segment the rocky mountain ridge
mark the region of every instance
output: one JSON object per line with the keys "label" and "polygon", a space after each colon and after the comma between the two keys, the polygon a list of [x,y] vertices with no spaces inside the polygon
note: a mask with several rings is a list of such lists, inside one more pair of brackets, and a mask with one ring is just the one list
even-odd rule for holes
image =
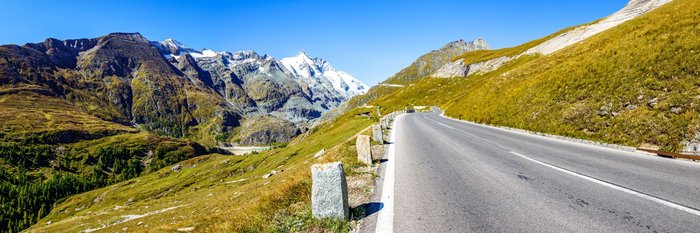
{"label": "rocky mountain ridge", "polygon": [[319,58],[310,59],[305,52],[300,52],[299,55],[278,60],[268,55],[260,55],[253,51],[224,52],[216,52],[210,49],[194,50],[172,39],[168,39],[161,42],[151,42],[173,66],[190,71],[187,75],[190,79],[201,79],[208,83],[236,109],[248,116],[254,116],[268,114],[303,126],[327,111],[336,107],[353,96],[364,93],[368,88],[365,84],[344,72],[335,70],[329,62]]}
{"label": "rocky mountain ridge", "polygon": [[609,29],[640,16],[665,4],[672,0],[631,0],[624,8],[597,22],[587,25],[579,26],[558,35],[535,46],[521,53],[510,56],[503,56],[483,61],[467,64],[461,58],[446,64],[430,76],[440,78],[465,77],[477,73],[487,73],[495,70],[504,64],[517,58],[524,55],[534,55],[538,54],[545,55],[551,54]]}
{"label": "rocky mountain ridge", "polygon": [[489,50],[490,48],[487,42],[482,38],[477,38],[476,40],[469,42],[464,41],[462,39],[448,43],[439,49],[435,50],[423,55],[407,67],[403,69],[382,83],[391,84],[405,84],[413,82],[423,78],[435,72],[446,64],[452,62],[452,58],[461,54],[468,52],[483,50]]}
{"label": "rocky mountain ridge", "polygon": [[[41,43],[32,43],[21,46],[15,45],[0,46],[0,83],[3,88],[12,88],[14,93],[20,91],[38,92],[50,98],[64,99],[83,111],[104,120],[136,127],[162,135],[187,138],[211,145],[221,143],[234,143],[236,129],[246,121],[262,115],[268,115],[292,123],[302,131],[315,119],[353,96],[364,92],[368,87],[344,72],[337,71],[327,62],[321,59],[314,59],[315,69],[324,71],[317,75],[307,77],[294,75],[285,65],[268,55],[259,55],[253,51],[225,52],[216,52],[206,49],[200,51],[189,48],[172,39],[154,43],[137,33],[113,33],[99,38],[70,40],[48,39]],[[276,142],[265,140],[259,141],[253,140],[257,144],[267,144]],[[268,138],[290,138],[295,135],[285,135]],[[296,132],[287,129],[283,132]]]}

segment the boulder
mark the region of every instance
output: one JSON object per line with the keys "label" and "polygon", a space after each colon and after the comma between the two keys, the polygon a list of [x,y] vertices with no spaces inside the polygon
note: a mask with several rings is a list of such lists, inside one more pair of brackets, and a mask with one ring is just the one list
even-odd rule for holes
{"label": "boulder", "polygon": [[335,163],[320,164],[316,164],[311,167],[312,177],[312,214],[314,218],[319,219],[331,218],[332,219],[349,219],[349,210],[347,186],[345,175],[343,170],[343,166],[341,162],[333,162]]}
{"label": "boulder", "polygon": [[356,142],[356,146],[358,155],[358,160],[368,165],[372,163],[371,156],[370,140],[369,136],[365,135],[359,135],[357,138]]}
{"label": "boulder", "polygon": [[171,167],[171,171],[176,172],[180,172],[182,168],[182,165],[178,164],[179,165],[173,165],[175,166]]}

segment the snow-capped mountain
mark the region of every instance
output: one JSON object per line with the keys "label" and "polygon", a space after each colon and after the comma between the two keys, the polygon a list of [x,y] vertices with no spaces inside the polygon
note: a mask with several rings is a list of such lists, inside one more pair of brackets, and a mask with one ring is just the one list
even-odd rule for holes
{"label": "snow-capped mountain", "polygon": [[304,51],[300,51],[297,56],[284,58],[279,61],[284,65],[285,69],[286,68],[296,76],[312,80],[318,80],[321,84],[325,84],[323,81],[327,80],[331,85],[330,87],[349,98],[353,96],[366,93],[369,87],[347,73],[342,71],[338,71],[328,62],[320,58],[315,58],[311,59]]}
{"label": "snow-capped mountain", "polygon": [[224,97],[234,108],[247,115],[270,114],[290,121],[296,124],[308,122],[319,117],[325,112],[338,106],[356,95],[365,93],[368,89],[365,84],[344,72],[335,70],[331,64],[320,58],[310,58],[305,52],[300,52],[297,56],[285,58],[279,61],[268,55],[259,55],[253,51],[217,52],[209,49],[197,50],[188,47],[172,39],[159,42],[151,42],[171,64],[196,83],[209,87]]}

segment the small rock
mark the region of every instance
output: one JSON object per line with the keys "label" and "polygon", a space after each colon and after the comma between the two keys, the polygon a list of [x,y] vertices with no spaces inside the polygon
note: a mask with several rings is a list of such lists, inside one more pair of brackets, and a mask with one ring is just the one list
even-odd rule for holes
{"label": "small rock", "polygon": [[194,227],[187,227],[183,228],[178,228],[177,231],[182,232],[189,232],[194,230],[196,228]]}
{"label": "small rock", "polygon": [[274,174],[269,173],[262,176],[263,179],[267,179],[273,175]]}
{"label": "small rock", "polygon": [[314,156],[316,158],[318,158],[324,155],[325,153],[325,149],[321,149],[321,150],[317,152]]}
{"label": "small rock", "polygon": [[209,197],[214,195],[212,194],[214,193],[210,193],[206,195]]}
{"label": "small rock", "polygon": [[136,224],[138,225],[142,225],[144,223],[141,221]]}
{"label": "small rock", "polygon": [[682,108],[680,107],[672,107],[670,111],[675,114],[680,114],[682,112]]}
{"label": "small rock", "polygon": [[49,225],[52,224],[52,221],[49,221],[45,224]]}
{"label": "small rock", "polygon": [[642,99],[643,101],[644,96],[643,95],[639,95],[637,98],[637,100],[641,101]]}
{"label": "small rock", "polygon": [[647,102],[647,105],[650,107],[654,107],[658,102],[658,98],[655,98],[651,99],[651,100]]}
{"label": "small rock", "polygon": [[601,108],[597,111],[596,112],[597,115],[602,116],[606,116],[610,114],[609,111],[608,107],[606,106],[601,106]]}
{"label": "small rock", "polygon": [[171,171],[176,172],[180,172],[182,168],[182,165],[179,164],[174,166],[171,168]]}

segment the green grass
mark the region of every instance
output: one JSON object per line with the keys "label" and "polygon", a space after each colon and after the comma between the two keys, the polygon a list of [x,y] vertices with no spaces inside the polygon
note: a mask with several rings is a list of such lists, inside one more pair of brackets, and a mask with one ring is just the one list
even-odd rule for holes
{"label": "green grass", "polygon": [[[24,141],[28,140],[32,142],[69,142],[87,138],[94,138],[128,132],[132,133],[139,131],[133,128],[115,123],[102,120],[84,112],[65,101],[57,98],[36,93],[31,87],[25,88],[0,87],[0,123],[0,140],[5,141]],[[64,136],[64,132],[74,132],[75,138]]]}
{"label": "green grass", "polygon": [[[171,207],[182,206],[176,209],[108,227],[104,231],[118,231],[126,227],[131,231],[155,232],[172,231],[182,227],[196,227],[197,231],[212,232],[248,232],[252,231],[281,232],[303,229],[319,229],[335,231],[348,231],[348,222],[322,221],[310,219],[310,168],[311,164],[342,160],[349,174],[354,167],[360,166],[349,147],[354,143],[352,136],[376,122],[376,118],[370,119],[354,116],[365,109],[353,109],[335,120],[323,124],[304,137],[298,137],[286,147],[244,157],[213,154],[194,158],[180,163],[183,167],[182,172],[173,172],[167,167],[147,175],[71,197],[56,206],[49,216],[28,230],[35,232],[80,231],[90,228],[100,227],[104,224],[117,222],[126,214],[142,214]],[[326,154],[320,160],[313,158],[314,153],[326,147]],[[260,177],[272,170],[282,171],[267,180]]]}
{"label": "green grass", "polygon": [[[436,105],[445,109],[447,115],[477,122],[519,128],[548,133],[633,146],[655,146],[668,151],[680,151],[684,141],[694,136],[700,129],[700,82],[698,78],[700,74],[700,17],[697,13],[700,8],[700,3],[688,0],[679,0],[667,4],[647,14],[585,40],[548,56],[526,56],[510,62],[493,72],[456,79],[423,79],[414,85],[378,98],[369,104],[381,105],[388,113],[394,109],[412,105]],[[532,42],[507,52],[477,52],[457,58],[479,60],[516,53],[541,42]],[[599,114],[602,107],[608,114]]]}

